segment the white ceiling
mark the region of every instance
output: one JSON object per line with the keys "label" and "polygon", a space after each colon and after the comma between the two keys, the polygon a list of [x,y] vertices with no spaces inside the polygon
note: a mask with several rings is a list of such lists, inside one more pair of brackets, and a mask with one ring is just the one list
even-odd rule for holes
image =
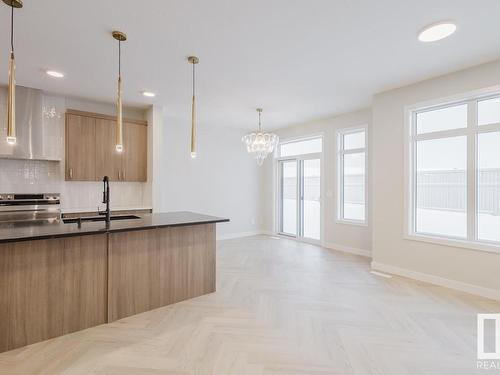
{"label": "white ceiling", "polygon": [[[201,126],[228,126],[251,128],[256,125],[255,107],[264,106],[264,127],[274,128],[321,118],[369,106],[374,93],[498,58],[500,54],[498,39],[500,32],[500,0],[376,0],[144,0],[24,0],[24,8],[16,12],[16,41],[17,83],[62,94],[111,102],[115,94],[117,46],[110,33],[114,28],[127,32],[129,39],[122,47],[125,104],[143,107],[152,103],[163,104],[169,117],[187,122],[189,118],[191,73],[186,59],[189,54],[197,54],[201,60],[198,68],[198,115]],[[418,43],[416,33],[426,25],[441,20],[454,20],[459,30],[450,38],[431,44]],[[9,8],[0,2],[0,83],[6,84],[9,44]],[[62,81],[45,76],[44,69],[61,70],[67,75]],[[159,95],[153,99],[143,98],[141,90],[151,90]]]}

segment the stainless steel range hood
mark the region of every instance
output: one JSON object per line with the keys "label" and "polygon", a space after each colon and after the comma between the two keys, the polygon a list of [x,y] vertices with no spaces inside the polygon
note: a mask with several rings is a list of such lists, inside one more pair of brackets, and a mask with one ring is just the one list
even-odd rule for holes
{"label": "stainless steel range hood", "polygon": [[40,90],[20,86],[16,86],[16,131],[17,143],[14,145],[10,145],[6,142],[7,114],[7,88],[0,88],[0,158],[4,158],[38,160],[51,160],[58,161],[62,160],[63,142],[64,112],[64,103],[57,103],[61,105],[55,105],[51,102],[54,98],[47,96]]}

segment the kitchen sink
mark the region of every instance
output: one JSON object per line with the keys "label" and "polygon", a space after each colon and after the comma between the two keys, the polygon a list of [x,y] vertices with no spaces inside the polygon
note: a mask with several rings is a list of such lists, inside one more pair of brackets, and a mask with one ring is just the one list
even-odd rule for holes
{"label": "kitchen sink", "polygon": [[[91,217],[71,218],[67,218],[62,220],[65,224],[78,223],[81,219],[81,222],[92,222],[105,221],[105,216],[89,216]],[[135,215],[114,215],[110,217],[111,221],[120,220],[124,220],[139,219],[142,217]]]}

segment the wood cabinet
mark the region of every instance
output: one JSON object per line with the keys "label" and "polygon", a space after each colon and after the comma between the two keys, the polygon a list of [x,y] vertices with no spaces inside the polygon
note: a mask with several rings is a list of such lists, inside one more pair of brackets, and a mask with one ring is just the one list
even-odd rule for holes
{"label": "wood cabinet", "polygon": [[81,181],[96,180],[96,162],[95,151],[96,119],[91,117],[76,115],[68,113],[66,116],[66,131],[65,135],[66,161],[66,180]]}
{"label": "wood cabinet", "polygon": [[208,224],[112,233],[109,234],[108,263],[108,323],[122,318],[216,291],[216,231],[215,224]]}
{"label": "wood cabinet", "polygon": [[116,132],[115,125],[115,121],[107,119],[96,119],[96,120],[96,175],[99,180],[104,176],[108,176],[111,181],[120,181],[122,166],[122,154],[115,151],[115,146]]}
{"label": "wood cabinet", "polygon": [[147,180],[147,126],[135,123],[125,122],[124,125],[124,150],[122,154],[122,180],[139,182]]}
{"label": "wood cabinet", "polygon": [[0,353],[69,333],[110,322],[132,315],[216,291],[216,223],[189,225],[97,234],[78,235],[59,238],[0,243]]}
{"label": "wood cabinet", "polygon": [[0,352],[2,352],[69,333],[106,323],[107,319],[107,246],[108,240],[106,234],[99,234],[34,241],[26,241],[0,244]]}
{"label": "wood cabinet", "polygon": [[145,182],[147,178],[147,122],[141,121],[125,120],[123,124],[123,137],[124,149],[122,153],[115,152],[116,121],[113,117],[104,115],[68,110],[66,117],[66,180],[83,181],[100,181],[105,174],[113,181],[124,181]]}

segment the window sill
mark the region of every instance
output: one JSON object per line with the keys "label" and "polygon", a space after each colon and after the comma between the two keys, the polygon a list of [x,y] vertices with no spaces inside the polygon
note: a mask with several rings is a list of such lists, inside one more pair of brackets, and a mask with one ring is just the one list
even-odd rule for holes
{"label": "window sill", "polygon": [[343,219],[337,219],[334,221],[338,224],[349,225],[365,227],[368,227],[368,222],[364,221],[347,220]]}
{"label": "window sill", "polygon": [[429,235],[425,235],[412,233],[404,236],[404,238],[408,240],[417,241],[453,247],[465,248],[466,249],[486,252],[500,254],[500,244],[498,245],[492,243],[484,242],[480,242],[465,240],[446,238]]}

